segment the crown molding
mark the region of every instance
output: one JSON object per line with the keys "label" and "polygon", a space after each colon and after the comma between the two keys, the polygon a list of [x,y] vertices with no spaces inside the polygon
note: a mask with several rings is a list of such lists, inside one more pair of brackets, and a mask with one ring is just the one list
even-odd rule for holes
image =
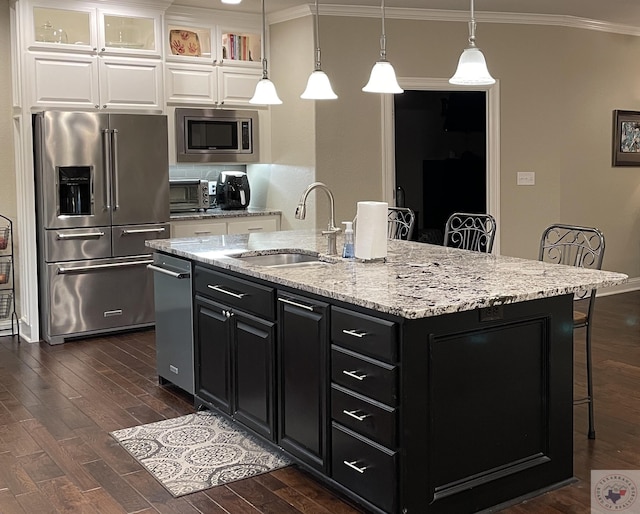
{"label": "crown molding", "polygon": [[173,22],[178,22],[187,23],[193,25],[194,20],[215,24],[221,20],[228,24],[255,24],[260,18],[260,13],[248,13],[235,11],[186,6],[177,5],[173,5],[165,11],[165,18]]}
{"label": "crown molding", "polygon": [[[481,12],[475,11],[476,22],[555,26],[584,29],[635,36],[640,36],[640,27],[613,23],[565,15],[554,15],[519,13]],[[385,10],[385,18],[427,21],[469,22],[469,13],[465,11],[427,9],[387,8]],[[381,15],[379,7],[365,6],[347,6],[335,4],[324,4],[320,11],[320,16],[341,16],[346,17],[377,18]],[[269,23],[278,23],[313,14],[310,4],[275,12],[268,16]]]}

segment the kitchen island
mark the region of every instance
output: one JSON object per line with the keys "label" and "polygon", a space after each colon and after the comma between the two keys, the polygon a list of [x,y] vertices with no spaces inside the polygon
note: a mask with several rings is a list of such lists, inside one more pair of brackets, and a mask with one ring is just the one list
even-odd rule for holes
{"label": "kitchen island", "polygon": [[[581,269],[403,241],[389,241],[387,262],[361,262],[324,255],[327,240],[316,231],[290,231],[273,233],[148,241],[150,248],[194,261],[194,325],[196,364],[196,404],[222,412],[285,451],[311,473],[374,512],[403,513],[471,513],[569,482],[572,478],[573,415],[572,310],[573,293],[582,288],[613,286],[627,280],[623,274]],[[319,260],[274,266],[251,257],[285,253],[318,256]]]}

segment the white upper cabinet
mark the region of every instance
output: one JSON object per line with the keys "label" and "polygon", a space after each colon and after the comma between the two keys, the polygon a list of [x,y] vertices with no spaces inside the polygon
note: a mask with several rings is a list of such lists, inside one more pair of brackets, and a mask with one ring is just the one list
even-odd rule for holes
{"label": "white upper cabinet", "polygon": [[67,2],[38,0],[28,4],[25,27],[27,72],[32,78],[29,103],[31,107],[46,107],[96,109],[138,109],[161,111],[164,107],[162,61],[162,10],[127,6],[118,6],[112,1],[108,8],[85,2]]}
{"label": "white upper cabinet", "polygon": [[187,104],[225,106],[240,106],[247,105],[262,74],[262,43],[260,17],[255,15],[233,14],[217,11],[183,8],[179,11],[170,9],[165,16],[165,99],[168,104]]}
{"label": "white upper cabinet", "polygon": [[27,48],[34,50],[43,50],[121,55],[156,57],[161,57],[162,12],[158,10],[134,8],[128,6],[114,7],[112,2],[109,9],[91,7],[90,4],[75,2],[33,2],[31,10],[31,20],[27,34],[28,39]]}

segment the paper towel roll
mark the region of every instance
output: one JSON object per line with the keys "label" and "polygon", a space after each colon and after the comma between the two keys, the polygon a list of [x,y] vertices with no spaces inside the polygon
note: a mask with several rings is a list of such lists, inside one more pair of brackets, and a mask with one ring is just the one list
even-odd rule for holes
{"label": "paper towel roll", "polygon": [[355,233],[355,256],[359,259],[368,260],[386,258],[387,254],[387,234],[388,202],[363,201],[357,203],[357,219]]}

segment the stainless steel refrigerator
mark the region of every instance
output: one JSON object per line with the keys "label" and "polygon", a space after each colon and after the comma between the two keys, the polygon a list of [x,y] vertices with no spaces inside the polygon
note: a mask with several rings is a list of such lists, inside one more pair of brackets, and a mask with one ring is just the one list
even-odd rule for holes
{"label": "stainless steel refrigerator", "polygon": [[169,189],[166,115],[159,115],[47,111],[33,115],[34,154],[37,216],[39,297],[42,338],[51,344],[63,343],[66,339],[153,325],[154,321],[152,273],[145,268],[152,260],[152,252],[143,244],[146,239],[169,238]]}

